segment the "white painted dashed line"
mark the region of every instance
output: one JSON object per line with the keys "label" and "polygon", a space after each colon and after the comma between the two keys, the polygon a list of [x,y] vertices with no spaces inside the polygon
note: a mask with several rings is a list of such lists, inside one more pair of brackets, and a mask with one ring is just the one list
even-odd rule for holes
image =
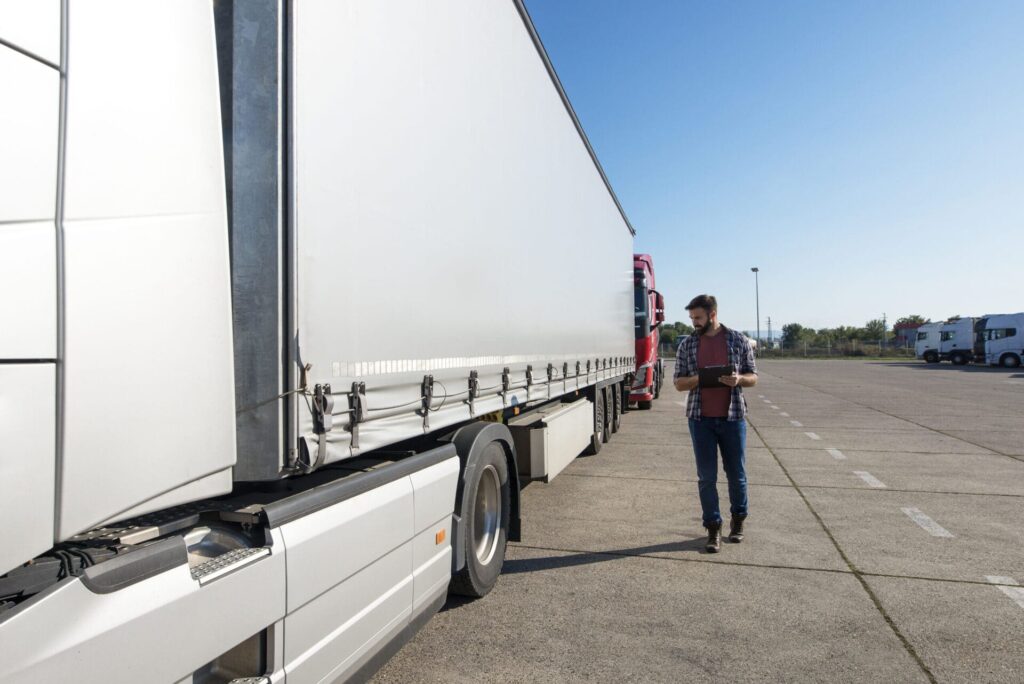
{"label": "white painted dashed line", "polygon": [[1001,591],[1017,603],[1024,610],[1024,587],[1020,587],[1018,582],[1014,579],[1009,577],[995,576],[986,576],[987,581],[996,585],[1013,585],[1011,586],[997,586]]}
{"label": "white painted dashed line", "polygon": [[764,398],[764,403],[770,404],[772,403],[771,400],[765,399]]}
{"label": "white painted dashed line", "polygon": [[771,408],[775,410],[780,410],[780,407],[775,405],[771,405]]}
{"label": "white painted dashed line", "polygon": [[846,456],[838,449],[832,448],[827,448],[826,450],[834,459],[839,460],[845,460]]}
{"label": "white painted dashed line", "polygon": [[804,434],[812,440],[820,440],[821,438],[816,433],[812,432],[805,432]]}
{"label": "white painted dashed line", "polygon": [[795,427],[803,427],[803,425],[800,421],[794,420],[790,420],[791,424]]}
{"label": "white painted dashed line", "polygon": [[854,471],[855,474],[872,488],[885,488],[887,486],[867,471]]}
{"label": "white painted dashed line", "polygon": [[765,395],[759,395],[758,394],[759,398],[764,399],[765,397]]}
{"label": "white painted dashed line", "polygon": [[917,508],[911,507],[900,509],[913,521],[933,536],[944,538],[952,538],[955,536]]}
{"label": "white painted dashed line", "polygon": [[787,412],[781,412],[779,416],[788,417],[791,415]]}

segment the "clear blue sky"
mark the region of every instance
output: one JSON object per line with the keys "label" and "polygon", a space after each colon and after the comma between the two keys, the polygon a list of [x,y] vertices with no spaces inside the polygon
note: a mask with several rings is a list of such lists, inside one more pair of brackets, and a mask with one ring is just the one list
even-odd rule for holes
{"label": "clear blue sky", "polygon": [[685,303],[698,292],[716,294],[723,323],[745,330],[755,328],[754,277],[749,267],[760,266],[761,319],[771,316],[773,330],[790,321],[812,326],[859,325],[886,312],[889,320],[915,313],[932,318],[1024,310],[1024,1],[868,1],[526,0],[531,16],[580,119],[637,233],[636,248],[654,255],[659,289],[666,295],[669,320],[686,320]]}

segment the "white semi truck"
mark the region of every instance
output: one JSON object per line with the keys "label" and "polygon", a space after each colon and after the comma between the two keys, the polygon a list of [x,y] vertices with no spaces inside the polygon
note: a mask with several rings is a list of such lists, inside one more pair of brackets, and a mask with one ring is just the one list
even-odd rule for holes
{"label": "white semi truck", "polygon": [[1019,368],[1024,358],[1024,312],[1019,313],[987,315],[976,320],[975,324],[974,359],[977,363],[1008,368]]}
{"label": "white semi truck", "polygon": [[949,360],[953,365],[964,365],[973,359],[974,333],[975,318],[958,317],[949,320],[940,326],[939,337],[938,360],[943,361]]}
{"label": "white semi truck", "polygon": [[584,134],[520,0],[366,1],[349,0],[11,0],[0,7],[0,384],[0,682],[315,682],[365,678],[442,605],[449,591],[482,597],[499,577],[507,541],[520,535],[520,481],[551,479],[585,448],[595,452],[618,425],[634,364],[632,230]]}
{"label": "white semi truck", "polygon": [[915,343],[915,351],[917,359],[922,359],[929,363],[937,363],[940,359],[939,355],[940,339],[940,331],[944,323],[938,322],[933,323],[925,323],[918,328]]}

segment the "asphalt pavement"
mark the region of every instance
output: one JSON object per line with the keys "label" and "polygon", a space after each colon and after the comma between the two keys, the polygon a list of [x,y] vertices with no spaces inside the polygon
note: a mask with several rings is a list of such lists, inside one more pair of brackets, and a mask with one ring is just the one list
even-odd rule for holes
{"label": "asphalt pavement", "polygon": [[[478,601],[454,599],[376,675],[377,682],[559,682],[568,681],[709,682],[997,682],[1024,681],[1024,558],[1024,372],[915,363],[810,360],[761,362],[759,386],[749,390],[748,468],[750,512],[743,544],[723,543],[721,554],[704,553],[695,468],[683,411],[684,396],[668,386],[651,411],[631,411],[598,456],[580,457],[550,484],[532,483],[523,490],[523,542],[509,545],[503,574],[493,593]],[[719,475],[719,492],[728,516],[724,474]]]}

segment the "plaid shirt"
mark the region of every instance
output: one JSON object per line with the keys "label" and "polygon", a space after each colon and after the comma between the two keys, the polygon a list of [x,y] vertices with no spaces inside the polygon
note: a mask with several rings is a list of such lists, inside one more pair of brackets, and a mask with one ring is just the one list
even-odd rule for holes
{"label": "plaid shirt", "polygon": [[[734,366],[739,374],[757,373],[753,350],[749,341],[743,334],[721,326],[726,337],[729,364]],[[696,332],[683,339],[678,348],[674,375],[674,379],[698,375],[697,354],[701,336]],[[727,420],[732,421],[743,420],[747,413],[747,406],[741,388],[738,386],[731,389]],[[700,420],[702,416],[701,410],[701,391],[699,387],[689,392],[685,414],[691,419]]]}

